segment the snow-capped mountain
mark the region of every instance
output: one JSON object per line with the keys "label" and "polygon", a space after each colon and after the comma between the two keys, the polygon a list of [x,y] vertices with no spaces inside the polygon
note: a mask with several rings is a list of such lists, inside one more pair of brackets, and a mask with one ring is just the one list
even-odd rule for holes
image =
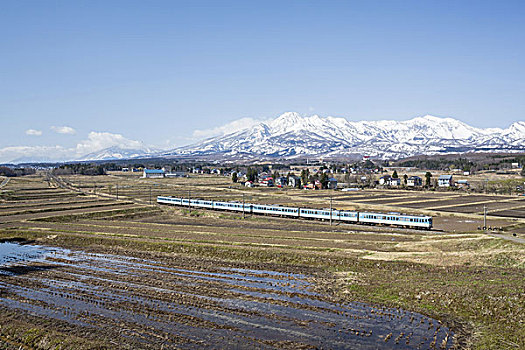
{"label": "snow-capped mountain", "polygon": [[135,149],[124,148],[118,145],[110,147],[97,151],[93,152],[83,156],[78,160],[110,160],[125,159],[136,158],[150,155],[158,151],[147,147],[143,147]]}
{"label": "snow-capped mountain", "polygon": [[294,112],[288,112],[268,122],[261,123],[253,127],[229,134],[208,139],[192,145],[161,153],[164,156],[219,156],[232,159],[247,159],[259,157],[295,158],[302,157],[318,157],[329,158],[366,155],[378,158],[400,158],[423,154],[478,152],[512,152],[525,151],[525,121],[517,122],[505,129],[495,128],[475,128],[453,118],[441,118],[428,115],[405,121],[349,121],[344,118],[310,116],[304,117]]}

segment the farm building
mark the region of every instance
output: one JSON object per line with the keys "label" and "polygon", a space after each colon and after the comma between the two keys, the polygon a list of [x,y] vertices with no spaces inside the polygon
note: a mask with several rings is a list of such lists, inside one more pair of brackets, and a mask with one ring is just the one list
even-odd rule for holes
{"label": "farm building", "polygon": [[417,176],[410,176],[407,180],[407,186],[410,187],[417,187],[422,186],[423,182],[421,177]]}
{"label": "farm building", "polygon": [[458,180],[456,184],[457,187],[460,188],[467,189],[471,186],[470,185],[468,181],[469,180]]}
{"label": "farm building", "polygon": [[165,174],[164,170],[158,169],[147,169],[145,168],[143,172],[143,178],[162,178],[166,175]]}
{"label": "farm building", "polygon": [[449,187],[453,185],[453,176],[451,175],[440,175],[438,179],[438,186],[441,187]]}
{"label": "farm building", "polygon": [[291,187],[295,188],[300,186],[301,178],[297,176],[290,176],[288,179],[288,186]]}
{"label": "farm building", "polygon": [[175,172],[167,173],[166,172],[165,177],[169,178],[180,177],[187,177],[187,176],[186,172],[182,171],[177,171]]}

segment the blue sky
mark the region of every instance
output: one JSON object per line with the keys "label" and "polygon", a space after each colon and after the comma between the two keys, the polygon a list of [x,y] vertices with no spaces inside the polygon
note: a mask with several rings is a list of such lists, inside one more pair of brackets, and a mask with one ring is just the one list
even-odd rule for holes
{"label": "blue sky", "polygon": [[[0,121],[0,162],[3,148],[24,146],[25,151],[38,152],[57,146],[65,152],[136,140],[159,147],[188,144],[212,129],[241,118],[266,119],[288,111],[310,114],[341,116],[351,120],[406,119],[427,114],[453,117],[477,127],[504,127],[525,117],[525,2],[521,1],[125,1],[0,1]],[[70,132],[56,132],[65,126],[71,127]]]}

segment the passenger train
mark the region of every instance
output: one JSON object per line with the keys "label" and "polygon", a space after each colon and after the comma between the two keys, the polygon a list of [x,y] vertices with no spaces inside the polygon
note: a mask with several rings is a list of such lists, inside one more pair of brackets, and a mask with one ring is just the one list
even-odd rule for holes
{"label": "passenger train", "polygon": [[233,202],[215,201],[196,199],[189,199],[167,196],[157,196],[157,203],[164,204],[209,209],[242,212],[249,214],[259,214],[279,216],[283,217],[316,219],[329,220],[352,223],[357,223],[375,225],[388,225],[430,230],[432,227],[432,217],[426,216],[418,216],[395,213],[383,213],[367,212],[349,211],[333,209],[331,210],[322,209],[302,208],[273,205],[268,205]]}

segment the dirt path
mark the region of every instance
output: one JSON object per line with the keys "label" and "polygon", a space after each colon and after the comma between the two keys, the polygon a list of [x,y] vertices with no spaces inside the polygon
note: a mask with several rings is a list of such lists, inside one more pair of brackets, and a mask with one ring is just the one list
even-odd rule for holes
{"label": "dirt path", "polygon": [[503,239],[517,243],[525,244],[525,238],[515,237],[510,235],[504,234],[506,235],[500,234],[488,234],[491,236],[497,238]]}

